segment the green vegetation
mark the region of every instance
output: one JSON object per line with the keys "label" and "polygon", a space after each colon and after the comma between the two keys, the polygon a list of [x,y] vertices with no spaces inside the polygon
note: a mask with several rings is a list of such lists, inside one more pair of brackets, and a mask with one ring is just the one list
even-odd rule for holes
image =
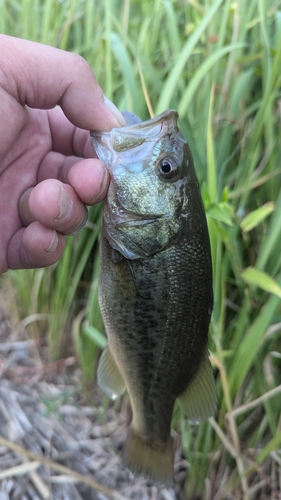
{"label": "green vegetation", "polygon": [[[105,93],[119,108],[133,111],[145,119],[149,117],[140,78],[141,69],[149,97],[155,114],[169,107],[179,110],[181,128],[193,152],[208,218],[213,258],[215,303],[210,331],[211,357],[217,377],[219,403],[215,418],[197,427],[190,426],[176,408],[174,427],[181,430],[183,446],[189,465],[186,489],[188,499],[281,499],[281,300],[281,73],[281,2],[277,0],[122,0],[44,0],[0,0],[0,31],[80,53],[92,66]],[[91,208],[88,226],[76,238],[69,238],[65,253],[58,265],[46,270],[12,272],[5,277],[7,287],[14,287],[20,318],[29,323],[30,333],[40,339],[47,332],[51,358],[63,357],[72,332],[73,343],[87,383],[94,383],[98,352],[105,340],[97,302],[98,242],[101,219],[101,206]]]}

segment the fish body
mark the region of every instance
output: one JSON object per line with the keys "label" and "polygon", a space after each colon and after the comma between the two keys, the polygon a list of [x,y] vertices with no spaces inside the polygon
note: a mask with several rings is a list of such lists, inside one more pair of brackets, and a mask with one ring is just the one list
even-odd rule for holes
{"label": "fish body", "polygon": [[99,300],[109,344],[101,356],[98,371],[98,380],[102,389],[113,399],[127,389],[132,407],[133,417],[123,452],[124,463],[134,474],[143,474],[158,483],[172,484],[173,470],[173,446],[170,434],[171,419],[175,402],[178,398],[187,417],[192,421],[199,421],[213,415],[216,402],[216,389],[207,350],[208,329],[213,304],[211,254],[206,219],[197,178],[188,144],[178,129],[176,112],[169,110],[152,119],[103,133],[92,132],[93,144],[98,156],[106,165],[112,176],[105,205],[101,241],[101,261],[99,287]]}

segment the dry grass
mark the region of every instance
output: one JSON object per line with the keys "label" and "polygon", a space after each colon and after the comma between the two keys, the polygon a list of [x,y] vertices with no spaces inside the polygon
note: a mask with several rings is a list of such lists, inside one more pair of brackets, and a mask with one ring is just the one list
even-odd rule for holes
{"label": "dry grass", "polygon": [[103,397],[97,388],[93,396],[96,406],[89,406],[82,395],[80,384],[81,374],[74,357],[50,363],[44,364],[44,348],[42,348],[40,358],[34,341],[30,339],[24,328],[8,315],[6,304],[5,312],[0,310],[0,372],[1,376],[0,399],[0,500],[45,500],[72,500],[137,499],[172,500],[182,497],[181,492],[186,474],[186,462],[180,458],[180,450],[177,457],[176,470],[178,478],[177,494],[172,490],[162,490],[150,485],[143,479],[134,480],[122,467],[119,454],[126,435],[126,402],[121,413],[116,413],[112,406],[105,411],[102,405]]}

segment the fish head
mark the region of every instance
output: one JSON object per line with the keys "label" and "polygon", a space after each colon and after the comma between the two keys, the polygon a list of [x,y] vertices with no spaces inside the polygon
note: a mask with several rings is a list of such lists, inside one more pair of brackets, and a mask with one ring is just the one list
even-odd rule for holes
{"label": "fish head", "polygon": [[109,241],[112,247],[122,253],[124,257],[130,259],[147,257],[166,248],[180,233],[184,220],[188,216],[189,191],[192,184],[197,183],[192,157],[187,143],[178,128],[177,122],[178,116],[177,111],[168,110],[153,119],[119,128],[115,128],[108,132],[92,132],[91,136],[95,150],[98,156],[105,164],[111,176],[111,180],[104,210],[104,235]]}

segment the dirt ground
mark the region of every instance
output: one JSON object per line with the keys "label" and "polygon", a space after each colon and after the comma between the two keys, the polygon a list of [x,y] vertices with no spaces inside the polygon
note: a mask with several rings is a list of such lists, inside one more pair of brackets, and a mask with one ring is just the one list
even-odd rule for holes
{"label": "dirt ground", "polygon": [[22,325],[14,324],[5,306],[0,306],[0,373],[1,377],[0,392],[0,500],[103,500],[107,499],[166,500],[184,500],[183,487],[187,470],[187,464],[178,449],[175,461],[175,478],[176,490],[160,489],[151,485],[143,478],[135,479],[121,466],[120,454],[126,435],[126,408],[117,413],[110,405],[106,410],[102,404],[104,395],[97,388],[93,394],[93,406],[87,400],[81,389],[80,371],[73,356],[55,363],[45,364],[41,351],[39,356],[35,343]]}

